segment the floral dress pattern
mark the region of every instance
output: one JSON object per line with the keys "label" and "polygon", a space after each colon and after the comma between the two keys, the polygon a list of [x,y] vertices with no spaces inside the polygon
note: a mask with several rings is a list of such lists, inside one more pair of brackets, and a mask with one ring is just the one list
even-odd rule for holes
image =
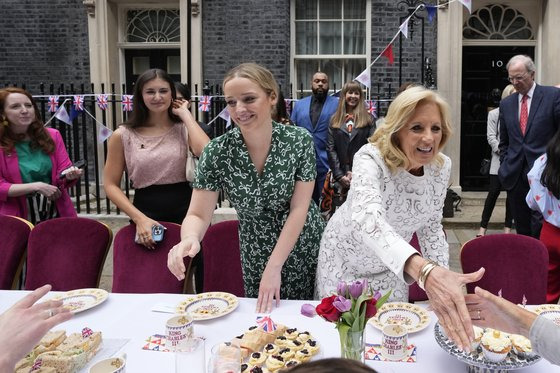
{"label": "floral dress pattern", "polygon": [[441,221],[451,166],[450,158],[442,154],[443,162],[441,166],[434,162],[424,166],[424,176],[415,176],[401,168],[393,173],[388,169],[378,149],[372,144],[366,144],[355,154],[352,181],[347,200],[335,213],[329,221],[322,238],[317,271],[315,297],[317,299],[327,296],[334,292],[339,281],[351,282],[357,279],[367,278],[374,289],[380,291],[384,294],[391,290],[390,301],[408,301],[408,284],[413,282],[412,278],[404,273],[404,263],[417,251],[408,243],[416,231],[423,256],[436,262],[444,267],[448,267],[449,252]]}
{"label": "floral dress pattern", "polygon": [[[262,274],[288,216],[296,181],[313,181],[316,176],[315,156],[312,138],[305,129],[273,123],[271,147],[260,176],[251,160],[240,130],[236,128],[213,140],[205,147],[197,167],[194,188],[217,191],[223,188],[229,200],[238,213],[241,259],[246,296],[257,298]],[[280,294],[282,299],[312,299],[320,239],[324,226],[317,206],[311,199],[306,221],[300,236],[282,268]]]}

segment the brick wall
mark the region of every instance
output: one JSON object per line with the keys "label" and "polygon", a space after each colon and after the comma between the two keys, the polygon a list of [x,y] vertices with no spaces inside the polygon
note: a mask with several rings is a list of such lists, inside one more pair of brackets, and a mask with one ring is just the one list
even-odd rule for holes
{"label": "brick wall", "polygon": [[39,93],[39,83],[80,83],[89,81],[89,66],[87,20],[87,14],[81,0],[2,0],[0,7],[0,86],[25,83],[28,90],[35,94]]}

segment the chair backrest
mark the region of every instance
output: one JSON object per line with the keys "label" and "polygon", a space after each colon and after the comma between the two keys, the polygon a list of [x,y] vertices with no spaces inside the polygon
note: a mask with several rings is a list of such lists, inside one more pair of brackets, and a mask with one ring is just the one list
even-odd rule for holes
{"label": "chair backrest", "polygon": [[18,217],[5,215],[0,215],[0,235],[1,239],[0,250],[0,289],[4,290],[15,289],[23,266],[24,258],[30,232],[34,226],[28,221]]}
{"label": "chair backrest", "polygon": [[202,241],[204,264],[204,279],[203,288],[205,292],[212,291],[222,291],[230,293],[240,297],[245,297],[244,284],[241,266],[240,249],[238,226],[239,224],[237,220],[230,220],[217,223],[209,227]]}
{"label": "chair backrest", "polygon": [[474,272],[481,267],[485,267],[485,274],[481,280],[467,285],[467,293],[473,293],[475,286],[479,286],[496,295],[502,289],[502,295],[505,299],[518,304],[522,302],[524,295],[527,300],[527,304],[539,304],[546,303],[546,298],[548,267],[548,252],[544,244],[538,240],[531,237],[514,234],[493,234],[472,239],[463,245],[460,256],[462,268],[464,273]]}
{"label": "chair backrest", "polygon": [[[412,303],[419,301],[425,301],[429,299],[425,291],[420,288],[418,284],[415,282],[409,286],[409,302]],[[420,245],[416,233],[414,233],[410,242],[411,247],[412,245],[422,256]]]}
{"label": "chair backrest", "polygon": [[[180,281],[169,271],[167,264],[168,252],[175,245],[180,242],[180,225],[167,222],[159,222],[166,228],[163,241],[157,243],[154,250],[149,249],[139,244],[135,243],[136,225],[130,224],[120,229],[115,236],[113,247],[113,280],[112,291],[118,293],[185,293],[186,281]],[[184,260],[186,270],[186,280],[190,279],[190,272],[191,258],[187,256]]]}
{"label": "chair backrest", "polygon": [[98,288],[103,267],[112,239],[112,230],[106,225],[93,219],[78,217],[61,217],[39,223],[31,232],[28,243],[27,262],[25,289],[32,290],[48,283],[52,285],[53,290],[65,291],[83,288]]}

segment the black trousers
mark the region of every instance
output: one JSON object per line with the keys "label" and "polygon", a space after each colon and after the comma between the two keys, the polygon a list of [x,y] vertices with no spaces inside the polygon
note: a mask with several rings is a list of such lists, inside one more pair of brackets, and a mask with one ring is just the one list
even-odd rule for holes
{"label": "black trousers", "polygon": [[[502,189],[500,181],[498,176],[490,174],[489,177],[489,188],[487,196],[485,201],[484,208],[482,214],[480,226],[481,227],[486,229],[496,203],[498,197]],[[506,198],[505,213],[505,220],[504,225],[508,228],[512,228],[512,222],[513,218],[511,209],[509,203],[509,198],[510,197]]]}
{"label": "black trousers", "polygon": [[542,225],[542,216],[540,212],[532,210],[528,207],[526,200],[527,193],[529,192],[529,186],[527,177],[527,173],[531,170],[525,159],[522,172],[513,188],[508,191],[508,199],[509,197],[517,233],[539,239]]}

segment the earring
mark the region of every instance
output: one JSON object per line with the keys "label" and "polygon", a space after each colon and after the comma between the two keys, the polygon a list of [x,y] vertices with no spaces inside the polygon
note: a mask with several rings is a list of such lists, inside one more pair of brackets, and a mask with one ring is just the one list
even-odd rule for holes
{"label": "earring", "polygon": [[9,123],[5,117],[3,115],[2,117],[2,122],[0,122],[1,125],[5,127],[6,127],[10,124]]}

